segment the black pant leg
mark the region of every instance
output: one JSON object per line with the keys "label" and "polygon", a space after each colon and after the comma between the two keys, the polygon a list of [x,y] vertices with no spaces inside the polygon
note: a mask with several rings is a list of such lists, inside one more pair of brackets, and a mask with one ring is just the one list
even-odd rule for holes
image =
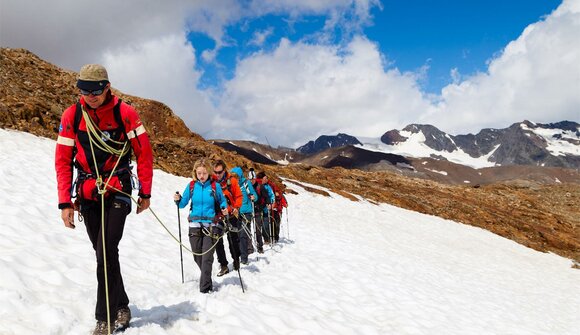
{"label": "black pant leg", "polygon": [[116,316],[116,311],[120,308],[128,307],[129,300],[125,290],[120,268],[118,246],[123,234],[126,217],[130,210],[129,206],[126,202],[115,199],[106,199],[105,202],[104,214],[105,248],[103,248],[101,206],[101,202],[91,202],[84,205],[81,210],[89,238],[90,239],[96,254],[97,266],[96,272],[98,285],[97,292],[97,302],[95,312],[96,320],[107,321],[107,316],[105,278],[105,262],[107,267],[107,275],[109,299],[109,308],[113,321]]}
{"label": "black pant leg", "polygon": [[262,230],[263,226],[263,214],[260,210],[260,212],[255,213],[255,236],[258,250],[259,249],[263,248]]}
{"label": "black pant leg", "polygon": [[[228,239],[230,253],[235,264],[236,259],[239,262],[240,252],[239,237],[239,233],[231,231],[227,233],[229,234]],[[240,223],[239,219],[234,216],[233,215],[230,219],[230,223],[232,227],[236,230],[240,230]]]}
{"label": "black pant leg", "polygon": [[212,267],[214,258],[213,254],[215,248],[211,248],[215,242],[215,240],[208,236],[202,236],[202,249],[204,254],[201,258],[201,265],[200,288],[200,292],[206,293],[213,289],[212,282]]}
{"label": "black pant leg", "polygon": [[225,249],[224,245],[223,238],[219,240],[215,248],[216,250],[217,257],[218,263],[222,266],[227,266],[228,264],[227,255],[226,257]]}
{"label": "black pant leg", "polygon": [[195,255],[195,254],[201,254],[202,252],[203,241],[202,236],[201,228],[196,228],[190,227],[189,230],[189,239],[191,247],[191,249],[194,253],[196,253],[193,255],[194,261],[200,270],[202,265],[201,263],[202,259],[201,256]]}

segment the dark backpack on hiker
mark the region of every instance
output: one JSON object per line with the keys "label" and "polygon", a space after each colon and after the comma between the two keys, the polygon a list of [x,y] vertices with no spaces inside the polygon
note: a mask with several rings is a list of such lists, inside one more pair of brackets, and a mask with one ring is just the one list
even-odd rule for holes
{"label": "dark backpack on hiker", "polygon": [[257,182],[255,183],[257,184],[253,185],[257,195],[258,195],[258,199],[257,199],[255,207],[259,210],[263,210],[266,206],[267,204],[271,204],[268,191],[267,190],[261,183]]}

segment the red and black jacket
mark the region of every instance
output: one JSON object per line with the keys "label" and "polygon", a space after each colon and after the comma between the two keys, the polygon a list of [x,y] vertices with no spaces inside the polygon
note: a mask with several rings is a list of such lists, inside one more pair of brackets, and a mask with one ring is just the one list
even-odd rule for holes
{"label": "red and black jacket", "polygon": [[[79,169],[79,175],[90,176],[78,190],[79,198],[87,200],[96,200],[93,192],[96,173],[85,121],[82,117],[78,118],[77,103],[66,109],[62,115],[55,155],[55,164],[58,188],[59,208],[72,207],[71,196],[73,165]],[[129,140],[137,161],[137,174],[141,184],[139,195],[144,198],[150,197],[152,184],[153,166],[153,158],[152,151],[148,136],[135,109],[109,93],[107,100],[97,109],[90,108],[81,96],[79,107],[83,107],[100,130],[106,133],[108,138],[121,142]],[[117,157],[94,147],[96,164],[100,175],[108,177],[119,157]],[[117,176],[112,176],[109,186],[119,189],[127,189],[127,185],[122,185]],[[121,170],[128,167],[131,158],[130,153],[121,159],[116,170]],[[118,103],[118,113],[120,117],[115,117],[114,109]]]}

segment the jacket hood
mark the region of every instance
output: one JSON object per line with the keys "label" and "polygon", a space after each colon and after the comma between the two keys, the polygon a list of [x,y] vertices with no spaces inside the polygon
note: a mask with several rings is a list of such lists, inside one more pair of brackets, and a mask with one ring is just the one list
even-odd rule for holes
{"label": "jacket hood", "polygon": [[235,167],[230,170],[230,171],[238,176],[238,180],[241,182],[242,182],[246,179],[241,168],[242,167]]}

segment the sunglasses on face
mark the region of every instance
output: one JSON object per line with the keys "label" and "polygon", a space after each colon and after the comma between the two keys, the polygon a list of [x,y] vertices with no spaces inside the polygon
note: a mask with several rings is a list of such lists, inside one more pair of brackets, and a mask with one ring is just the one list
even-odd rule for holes
{"label": "sunglasses on face", "polygon": [[81,94],[85,96],[91,95],[95,96],[99,96],[99,95],[103,94],[103,93],[105,89],[103,88],[104,89],[94,90],[92,91],[80,89]]}
{"label": "sunglasses on face", "polygon": [[224,170],[220,170],[220,171],[215,170],[213,171],[217,174],[221,174],[225,171]]}

